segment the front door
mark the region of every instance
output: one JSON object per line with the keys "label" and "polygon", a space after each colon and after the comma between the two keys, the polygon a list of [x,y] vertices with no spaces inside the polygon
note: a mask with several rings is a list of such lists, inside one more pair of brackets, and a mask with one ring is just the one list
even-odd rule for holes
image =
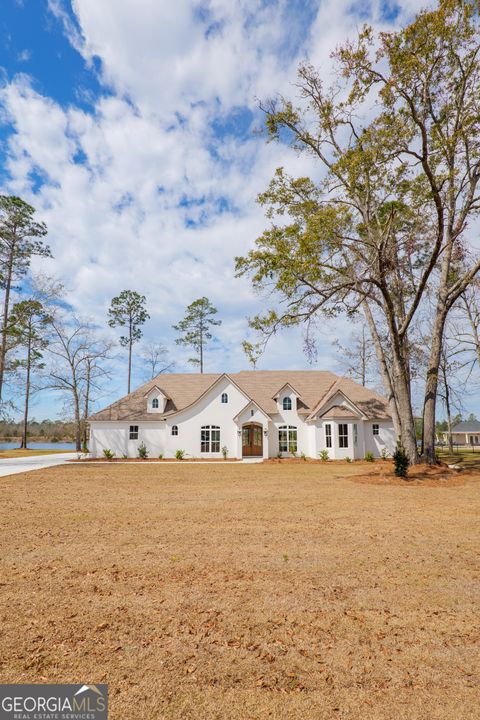
{"label": "front door", "polygon": [[250,457],[263,457],[263,430],[262,426],[254,424],[250,424],[248,425],[244,425],[242,429],[242,455]]}

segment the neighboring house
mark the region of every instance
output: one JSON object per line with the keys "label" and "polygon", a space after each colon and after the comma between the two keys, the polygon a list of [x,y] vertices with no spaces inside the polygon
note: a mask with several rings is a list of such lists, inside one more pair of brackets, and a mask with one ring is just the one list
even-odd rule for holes
{"label": "neighboring house", "polygon": [[[480,445],[480,421],[474,420],[470,420],[466,421],[463,421],[459,423],[452,428],[452,438],[454,444],[463,445]],[[448,432],[443,432],[443,440],[448,444]]]}
{"label": "neighboring house", "polygon": [[151,457],[174,457],[177,450],[184,450],[187,457],[220,458],[225,447],[229,458],[261,457],[265,458],[304,453],[307,457],[318,457],[320,451],[327,450],[330,458],[362,458],[370,451],[378,458],[384,450],[391,454],[395,446],[395,434],[384,398],[349,379],[324,371],[245,371],[232,374],[162,374],[125,397],[90,417],[90,451],[95,456],[102,456],[104,448],[112,450],[117,457],[137,457],[140,443],[145,443]]}

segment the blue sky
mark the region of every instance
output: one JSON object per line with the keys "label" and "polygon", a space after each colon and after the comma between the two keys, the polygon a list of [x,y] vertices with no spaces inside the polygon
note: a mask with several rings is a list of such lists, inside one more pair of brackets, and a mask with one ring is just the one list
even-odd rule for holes
{"label": "blue sky", "polygon": [[[0,180],[3,192],[15,192],[31,202],[48,226],[54,260],[34,262],[33,271],[57,276],[67,287],[67,300],[78,314],[92,320],[108,338],[116,337],[106,326],[106,312],[112,297],[128,287],[146,295],[151,319],[145,327],[145,340],[166,343],[179,371],[189,370],[187,351],[175,345],[172,327],[182,316],[187,303],[206,294],[218,308],[223,323],[206,356],[206,371],[234,371],[248,367],[240,343],[249,333],[246,317],[256,312],[262,300],[254,296],[247,281],[234,279],[233,256],[246,253],[265,226],[265,219],[255,200],[280,164],[295,174],[317,172],[285,146],[268,144],[256,131],[262,125],[257,100],[279,93],[293,96],[296,67],[307,57],[329,78],[331,51],[366,20],[379,27],[392,27],[405,21],[417,7],[414,0],[387,3],[376,0],[177,0],[22,0],[3,0],[0,19]],[[263,368],[309,368],[298,330],[277,336],[260,362]],[[351,331],[347,325],[335,323],[320,334],[317,366],[342,371],[331,345],[332,336]],[[37,417],[57,417],[62,408],[58,398],[43,392],[31,411]],[[125,390],[125,362],[117,359],[115,375],[102,402],[112,400]],[[135,364],[135,383],[142,379]]]}

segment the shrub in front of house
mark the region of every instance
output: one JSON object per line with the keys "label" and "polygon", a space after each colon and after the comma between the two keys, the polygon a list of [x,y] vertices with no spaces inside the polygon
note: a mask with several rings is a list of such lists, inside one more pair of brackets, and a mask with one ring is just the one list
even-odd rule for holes
{"label": "shrub in front of house", "polygon": [[222,451],[223,459],[226,460],[228,456],[228,449],[226,445],[224,445],[221,450]]}
{"label": "shrub in front of house", "polygon": [[369,451],[365,453],[365,458],[364,456],[365,461],[370,462],[374,462],[374,457],[373,453]]}
{"label": "shrub in front of house", "polygon": [[138,447],[138,458],[143,459],[149,458],[148,457],[149,453],[147,448],[144,442],[142,442]]}
{"label": "shrub in front of house", "polygon": [[109,460],[113,459],[115,457],[115,453],[108,448],[104,448],[106,449],[103,449],[103,454],[106,459]]}
{"label": "shrub in front of house", "polygon": [[329,455],[328,450],[321,450],[319,453],[319,457],[321,461],[325,462],[329,460]]}
{"label": "shrub in front of house", "polygon": [[175,454],[175,458],[178,460],[183,460],[185,456],[185,450],[179,449],[178,449]]}

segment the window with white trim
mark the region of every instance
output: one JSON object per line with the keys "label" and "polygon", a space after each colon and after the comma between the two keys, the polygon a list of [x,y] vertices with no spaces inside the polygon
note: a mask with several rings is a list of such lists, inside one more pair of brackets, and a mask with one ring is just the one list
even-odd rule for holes
{"label": "window with white trim", "polygon": [[374,436],[378,436],[379,434],[379,424],[374,423],[372,426],[372,431]]}
{"label": "window with white trim", "polygon": [[292,401],[290,397],[285,397],[283,398],[283,402],[282,404],[283,410],[292,410]]}
{"label": "window with white trim", "polygon": [[339,423],[338,428],[339,448],[348,448],[348,424]]}
{"label": "window with white trim", "polygon": [[139,432],[139,426],[137,425],[131,425],[129,428],[129,439],[132,440],[138,440]]}
{"label": "window with white trim", "polygon": [[226,393],[222,393],[221,398],[221,403],[223,404],[227,404],[228,402],[228,394]]}
{"label": "window with white trim", "polygon": [[220,427],[215,425],[210,425],[208,426],[202,426],[201,431],[201,453],[216,453],[220,452]]}
{"label": "window with white trim", "polygon": [[325,427],[325,444],[326,448],[332,448],[332,431],[331,424],[326,424]]}
{"label": "window with white trim", "polygon": [[178,436],[178,427],[177,425],[173,425],[171,429],[171,435],[174,436]]}
{"label": "window with white trim", "polygon": [[293,453],[297,452],[298,443],[297,440],[297,427],[284,425],[279,427],[279,452],[288,452]]}
{"label": "window with white trim", "polygon": [[152,403],[152,408],[154,409],[158,409],[159,407],[159,402],[158,398],[153,398]]}

